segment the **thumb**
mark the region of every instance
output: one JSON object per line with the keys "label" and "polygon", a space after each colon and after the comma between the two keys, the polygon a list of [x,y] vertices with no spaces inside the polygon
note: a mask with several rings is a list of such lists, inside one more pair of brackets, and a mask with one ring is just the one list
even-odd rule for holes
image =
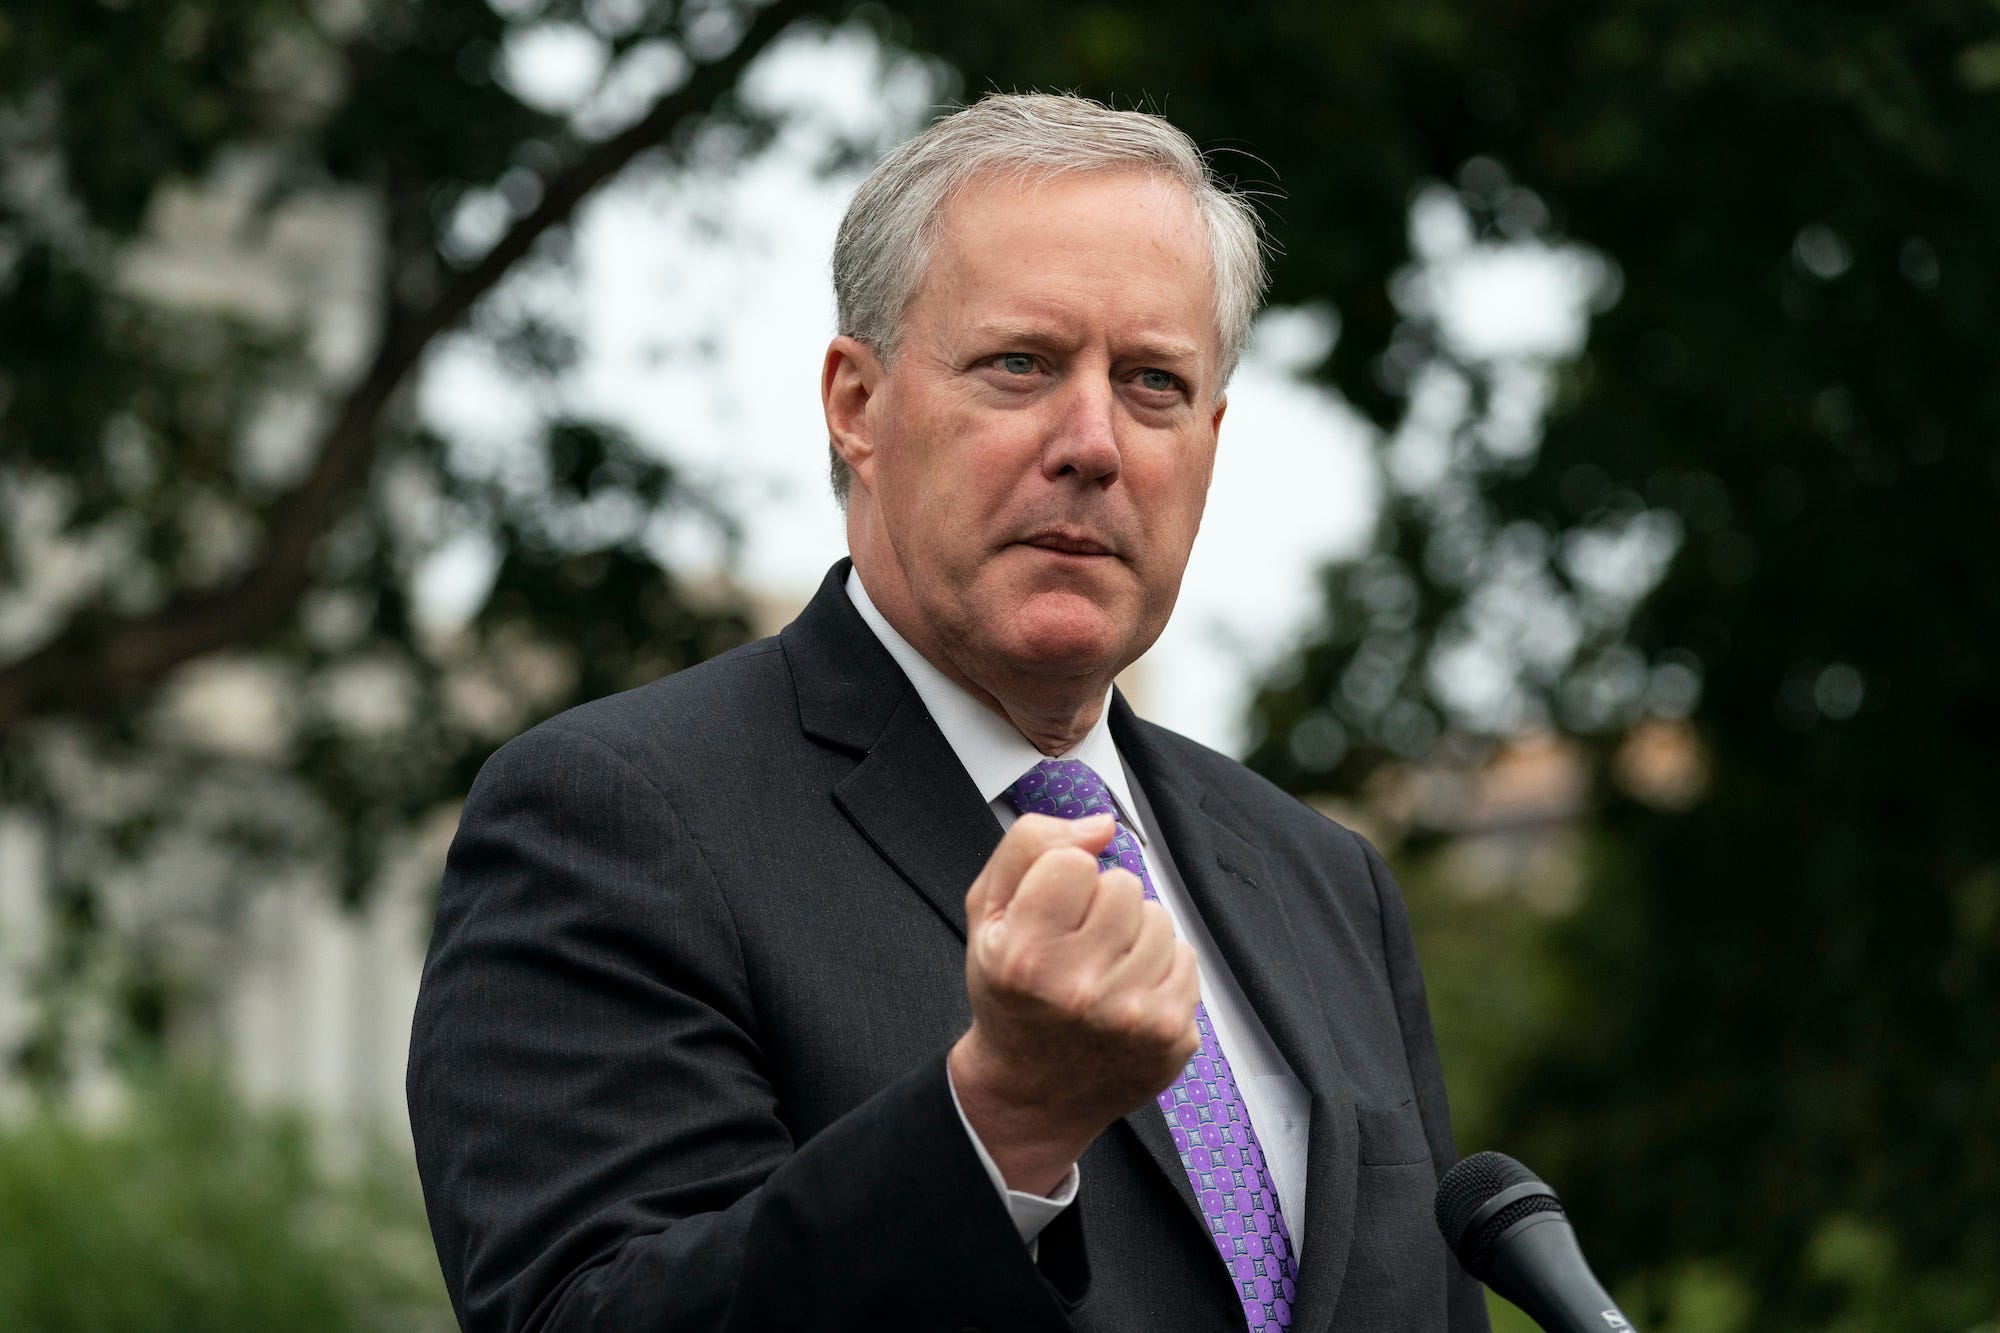
{"label": "thumb", "polygon": [[1073,820],[1034,814],[1021,816],[1005,834],[974,883],[967,899],[968,923],[1002,917],[1027,872],[1048,851],[1079,846],[1096,856],[1115,837],[1115,820],[1107,813]]}

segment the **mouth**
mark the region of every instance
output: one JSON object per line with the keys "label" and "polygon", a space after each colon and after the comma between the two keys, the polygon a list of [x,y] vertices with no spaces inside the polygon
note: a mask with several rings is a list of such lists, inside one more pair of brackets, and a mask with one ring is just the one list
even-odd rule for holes
{"label": "mouth", "polygon": [[1065,555],[1091,557],[1106,557],[1116,554],[1112,549],[1078,529],[1063,527],[1052,527],[1035,532],[1021,539],[1019,544]]}

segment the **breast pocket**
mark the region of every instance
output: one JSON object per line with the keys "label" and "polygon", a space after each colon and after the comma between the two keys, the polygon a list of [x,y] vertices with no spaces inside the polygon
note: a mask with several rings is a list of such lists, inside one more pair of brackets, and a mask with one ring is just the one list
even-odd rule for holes
{"label": "breast pocket", "polygon": [[1359,1159],[1365,1165],[1388,1166],[1430,1163],[1430,1153],[1417,1105],[1412,1101],[1393,1108],[1356,1106]]}
{"label": "breast pocket", "polygon": [[1416,1105],[1412,1103],[1397,1107],[1356,1106],[1359,1168],[1353,1241],[1339,1307],[1353,1327],[1376,1333],[1432,1333],[1446,1327],[1445,1286],[1446,1257],[1432,1211],[1437,1177]]}

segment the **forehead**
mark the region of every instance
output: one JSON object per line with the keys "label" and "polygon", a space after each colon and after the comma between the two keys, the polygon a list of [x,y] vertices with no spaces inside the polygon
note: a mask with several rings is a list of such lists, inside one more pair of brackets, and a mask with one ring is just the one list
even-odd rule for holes
{"label": "forehead", "polygon": [[1173,240],[1206,253],[1206,242],[1192,195],[1184,184],[1161,171],[1137,166],[1043,170],[1030,165],[992,167],[974,174],[947,194],[939,206],[937,221],[940,235],[960,230],[981,219],[995,220],[1015,216],[1033,217],[1075,206],[1106,205],[1121,213],[1136,209],[1159,218],[1178,233]]}
{"label": "forehead", "polygon": [[1104,314],[1107,296],[1126,315],[1193,327],[1184,331],[1206,342],[1216,338],[1214,287],[1206,228],[1190,192],[1175,179],[1147,171],[1121,169],[1041,175],[1001,170],[980,174],[952,194],[940,210],[927,262],[907,314],[930,320],[978,313],[1022,317],[1062,313],[1073,317]]}

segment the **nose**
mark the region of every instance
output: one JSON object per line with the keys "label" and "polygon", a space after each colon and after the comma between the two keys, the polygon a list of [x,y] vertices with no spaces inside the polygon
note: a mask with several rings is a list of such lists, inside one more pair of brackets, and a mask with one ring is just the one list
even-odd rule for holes
{"label": "nose", "polygon": [[1115,389],[1107,377],[1078,375],[1068,383],[1060,401],[1060,412],[1043,451],[1044,474],[1053,480],[1072,476],[1087,481],[1107,483],[1118,475],[1120,460],[1116,426],[1117,407]]}

